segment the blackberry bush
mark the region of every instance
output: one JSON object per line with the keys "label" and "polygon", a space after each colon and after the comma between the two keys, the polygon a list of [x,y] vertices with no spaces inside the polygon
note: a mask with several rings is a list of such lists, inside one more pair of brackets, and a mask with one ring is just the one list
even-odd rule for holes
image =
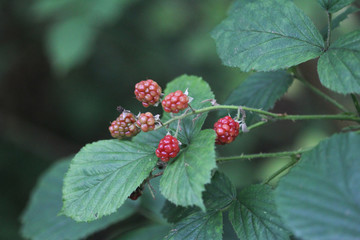
{"label": "blackberry bush", "polygon": [[[153,114],[149,112],[136,116],[125,111],[108,127],[112,136],[119,139],[102,140],[86,145],[69,161],[50,170],[39,183],[39,191],[35,191],[30,206],[23,217],[25,237],[34,239],[49,238],[58,239],[81,238],[113,223],[125,219],[131,214],[140,214],[133,219],[147,219],[142,227],[156,227],[153,239],[206,239],[218,240],[225,239],[223,223],[231,225],[238,239],[284,240],[297,239],[360,239],[360,203],[358,181],[360,177],[359,144],[360,106],[356,94],[360,94],[360,29],[348,33],[333,41],[330,36],[333,30],[346,15],[356,10],[349,8],[342,11],[338,18],[333,19],[333,14],[353,2],[348,0],[328,1],[318,1],[327,17],[328,25],[326,31],[321,34],[309,17],[290,0],[262,0],[240,1],[234,3],[226,19],[211,32],[223,64],[251,73],[230,95],[224,104],[217,101],[208,83],[199,77],[184,75],[169,82],[164,91],[167,95],[161,102],[164,111],[156,128]],[[250,136],[262,145],[261,130],[252,135],[254,129],[271,128],[273,122],[290,121],[292,125],[304,120],[345,121],[350,125],[312,147],[278,152],[252,152],[241,144],[249,140]],[[299,112],[295,114],[271,111],[276,103],[287,91],[294,81],[302,83],[337,109],[335,113],[310,115]],[[217,164],[232,161],[254,160],[263,159],[260,163],[254,163],[254,170],[238,189],[226,175],[227,170],[220,171]],[[134,91],[138,100],[146,107],[160,102],[161,88],[151,79],[137,83]],[[301,76],[298,65],[306,61],[318,58],[317,71],[321,84],[330,90],[343,94],[335,99],[330,95],[318,89]],[[261,174],[260,165],[268,160],[277,161],[281,158],[286,159],[276,164],[276,169],[270,168],[268,175]],[[232,149],[234,155],[228,156],[227,146],[222,145],[233,142],[237,138],[241,138],[237,147]],[[52,214],[42,214],[41,208],[53,204],[58,207]],[[145,229],[128,233],[135,239],[144,239],[143,235]],[[204,123],[208,118],[214,118],[218,120],[211,129],[206,129]],[[81,234],[64,236],[77,226]],[[184,93],[188,89],[193,100],[189,107],[189,97]],[[128,198],[135,200],[143,194],[142,200],[129,203]],[[128,237],[119,231],[119,239]],[[42,235],[33,234],[41,228]],[[122,138],[137,135],[130,140]],[[344,105],[338,99],[350,103]],[[92,221],[94,225],[81,223]],[[165,234],[157,230],[165,228]],[[217,112],[209,116],[208,112]],[[157,214],[161,212],[164,219]]]}

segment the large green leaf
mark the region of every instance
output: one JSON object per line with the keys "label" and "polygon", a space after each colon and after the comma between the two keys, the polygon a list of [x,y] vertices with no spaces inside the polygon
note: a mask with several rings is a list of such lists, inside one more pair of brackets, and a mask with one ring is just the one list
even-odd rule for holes
{"label": "large green leaf", "polygon": [[[169,207],[164,209],[163,211],[166,217],[173,223],[174,217],[179,220],[174,214],[176,212],[182,216],[187,216],[176,223],[173,228],[165,239],[181,240],[184,239],[190,240],[194,239],[201,240],[206,240],[210,239],[215,240],[222,239],[222,234],[223,220],[222,211],[228,207],[233,202],[236,197],[236,192],[235,188],[227,177],[223,174],[217,172],[213,177],[211,182],[212,183],[206,186],[206,192],[204,192],[204,200],[206,208],[206,212],[193,208],[190,213],[189,209],[174,207],[176,210],[170,210]],[[170,211],[170,215],[166,214],[169,209]],[[182,214],[181,210],[185,211]]]}
{"label": "large green leaf", "polygon": [[318,64],[318,73],[322,84],[328,88],[336,92],[345,94],[352,93],[360,93],[360,30],[357,30],[346,35],[340,38],[332,44],[328,50],[320,57]]}
{"label": "large green leaf", "polygon": [[[222,173],[216,172],[210,184],[206,186],[206,190],[203,195],[204,201],[207,211],[218,210],[222,208],[231,204],[235,200],[236,196],[236,190],[228,178]],[[177,206],[168,201],[167,201],[162,209],[162,213],[167,220],[172,223],[178,222],[189,215],[200,210],[196,207],[187,207]]]}
{"label": "large green leaf", "polygon": [[299,163],[291,169],[289,173],[280,180],[276,193],[276,201],[280,214],[284,221],[295,234],[297,236],[303,239],[329,240],[350,239],[359,239],[360,233],[360,193],[359,189],[360,175],[360,163],[359,159],[360,153],[360,135],[353,133],[335,135],[328,139],[322,142],[315,148],[309,152],[304,153]]}
{"label": "large green leaf", "polygon": [[32,194],[27,207],[22,217],[22,224],[21,232],[24,237],[34,240],[72,240],[81,239],[108,226],[113,223],[124,219],[130,215],[135,211],[137,202],[127,202],[115,213],[111,215],[90,223],[79,223],[68,217],[64,216],[57,216],[62,206],[62,192],[63,178],[70,165],[70,160],[58,162],[45,172],[45,173],[40,179]]}
{"label": "large green leaf", "polygon": [[174,161],[168,164],[160,181],[160,189],[163,195],[169,200],[177,205],[188,206],[196,205],[204,210],[205,208],[202,198],[202,193],[205,189],[204,185],[210,182],[211,178],[211,170],[216,168],[215,152],[214,148],[215,136],[215,132],[212,130],[203,130],[192,139],[190,144],[184,149]]}
{"label": "large green leaf", "polygon": [[184,219],[178,223],[176,225],[164,239],[169,240],[181,240],[185,239],[190,240],[206,240],[210,239],[215,240],[222,240],[222,231],[223,219],[222,212],[218,211],[212,211],[208,213],[204,213],[199,211],[197,211]]}
{"label": "large green leaf", "polygon": [[[250,76],[233,91],[229,97],[225,102],[225,104],[232,105],[244,106],[263,109],[264,110],[269,110],[274,106],[276,101],[284,95],[293,81],[292,76],[288,73],[284,71],[278,71],[274,72],[261,72],[255,73]],[[254,116],[247,114],[248,118],[248,123],[250,123]]]}
{"label": "large green leaf", "polygon": [[348,5],[355,1],[356,0],[318,0],[318,2],[321,6],[324,9],[331,13],[333,13],[338,11]]}
{"label": "large green leaf", "polygon": [[230,16],[226,19],[213,31],[212,36],[215,39],[218,53],[224,64],[228,66],[238,67],[244,71],[256,70],[263,71],[268,71],[282,69],[298,64],[317,57],[321,54],[324,48],[324,43],[321,35],[309,18],[289,0],[258,0],[251,3],[246,2],[244,6],[230,12]]}
{"label": "large green leaf", "polygon": [[[179,77],[168,83],[164,92],[166,95],[177,90],[182,90],[184,93],[186,89],[188,89],[189,95],[194,100],[189,104],[195,109],[207,107],[211,105],[209,101],[205,102],[202,101],[209,99],[214,99],[214,95],[211,90],[209,85],[202,78],[194,76],[183,75]],[[186,118],[181,121],[181,129],[179,137],[182,142],[189,143],[192,137],[199,133],[208,113],[203,113],[201,116],[193,115]],[[171,117],[169,113],[164,112],[162,119],[164,122],[170,119]],[[177,129],[177,122],[170,125],[172,129]],[[175,116],[181,115],[185,112],[183,111],[173,115]]]}
{"label": "large green leaf", "polygon": [[284,228],[280,218],[276,210],[275,202],[273,198],[273,192],[269,186],[265,185],[253,185],[246,188],[240,192],[238,201],[235,201],[229,210],[229,218],[238,237],[242,240],[255,240],[259,239],[264,240],[272,240],[289,239],[289,232]]}
{"label": "large green leaf", "polygon": [[148,175],[157,162],[157,158],[154,152],[154,148],[147,145],[128,141],[110,140],[103,140],[85,146],[74,158],[71,163],[70,168],[66,175],[64,180],[63,195],[64,204],[63,209],[64,214],[71,217],[77,221],[91,221],[114,212],[121,206],[128,197],[143,181]]}

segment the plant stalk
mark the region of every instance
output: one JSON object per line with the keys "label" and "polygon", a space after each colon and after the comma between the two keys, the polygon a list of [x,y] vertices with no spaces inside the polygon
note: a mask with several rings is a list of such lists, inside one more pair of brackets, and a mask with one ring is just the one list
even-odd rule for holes
{"label": "plant stalk", "polygon": [[[360,117],[350,114],[346,114],[324,115],[287,115],[286,113],[282,114],[273,113],[259,109],[242,106],[243,110],[251,112],[256,113],[265,117],[269,120],[290,120],[294,121],[299,120],[342,120],[360,122]],[[161,126],[156,129],[159,129],[172,123],[172,122],[180,120],[192,115],[199,114],[216,110],[224,109],[237,110],[239,106],[229,105],[215,105],[217,106],[212,106],[199,109],[177,116],[176,116],[171,119],[167,121]],[[261,123],[261,125],[263,124],[265,123]]]}
{"label": "plant stalk", "polygon": [[330,47],[331,31],[332,18],[332,14],[327,11],[328,28],[327,35],[325,50],[325,51]]}
{"label": "plant stalk", "polygon": [[267,184],[272,180],[288,169],[294,166],[299,160],[299,158],[297,157],[293,157],[290,162],[285,165],[270,176],[264,180],[262,184]]}
{"label": "plant stalk", "polygon": [[220,157],[215,160],[218,162],[228,161],[232,160],[245,159],[249,160],[257,158],[267,158],[282,157],[286,157],[301,154],[304,152],[309,151],[307,150],[298,150],[296,151],[287,151],[283,152],[267,153],[249,154],[244,154],[236,156],[224,157]]}

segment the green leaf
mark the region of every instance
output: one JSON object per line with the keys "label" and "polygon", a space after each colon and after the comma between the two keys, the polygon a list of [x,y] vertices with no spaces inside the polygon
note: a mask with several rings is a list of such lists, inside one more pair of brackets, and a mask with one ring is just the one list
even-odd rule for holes
{"label": "green leaf", "polygon": [[337,12],[337,11],[341,10],[341,9],[355,1],[356,0],[318,0],[318,2],[324,10],[326,10],[331,13]]}
{"label": "green leaf", "polygon": [[318,73],[322,84],[328,88],[336,92],[345,94],[352,93],[360,93],[360,29],[343,36],[333,43],[330,47],[320,58],[318,64]]}
{"label": "green leaf", "polygon": [[[206,107],[211,106],[210,102],[202,102],[202,101],[215,98],[207,82],[206,82],[199,77],[193,76],[183,75],[168,83],[164,93],[166,95],[177,90],[182,90],[184,93],[186,89],[188,89],[189,95],[194,100],[189,104],[195,109],[197,109]],[[181,129],[179,137],[183,143],[189,143],[192,138],[199,133],[204,122],[207,116],[207,113],[204,113],[200,116],[194,115],[186,118],[181,121]],[[171,117],[169,113],[164,112],[163,119],[162,117],[163,122],[168,121]],[[175,130],[177,127],[177,121],[170,125],[171,128]],[[177,114],[173,114],[176,116],[183,114],[183,111]]]}
{"label": "green leaf", "polygon": [[[333,30],[338,27],[339,27],[340,23],[344,20],[351,14],[359,11],[360,9],[356,7],[352,6],[349,6],[344,12],[340,13],[337,17],[332,20],[331,25],[331,30]],[[327,37],[327,32],[328,30],[326,25],[321,31],[322,36],[323,34],[323,39],[326,39]]]}
{"label": "green leaf", "polygon": [[242,8],[245,4],[250,3],[254,0],[237,0],[233,2],[229,8],[228,13],[228,15],[230,15]]}
{"label": "green leaf", "polygon": [[152,146],[156,148],[158,147],[160,141],[167,133],[167,132],[166,128],[162,128],[155,131],[145,132],[141,131],[139,134],[132,138],[132,141],[135,142],[144,144]]}
{"label": "green leaf", "polygon": [[218,53],[223,63],[228,66],[237,67],[244,71],[256,70],[263,71],[269,71],[287,68],[317,57],[321,54],[324,48],[324,43],[321,35],[309,18],[289,0],[258,0],[251,3],[244,4],[243,7],[231,11],[231,15],[226,19],[213,31],[212,36],[215,39]]}
{"label": "green leaf", "polygon": [[360,175],[360,163],[359,159],[360,151],[359,147],[360,143],[360,135],[353,133],[340,134],[335,135],[328,139],[323,141],[311,151],[304,153],[299,163],[292,168],[288,174],[281,179],[275,193],[276,201],[280,214],[284,221],[295,234],[297,236],[303,239],[329,240],[348,239],[358,239],[360,235],[360,193],[359,189]]}
{"label": "green leaf", "polygon": [[243,240],[259,239],[264,240],[272,240],[289,239],[289,232],[284,228],[280,218],[277,213],[272,191],[270,186],[264,185],[252,185],[241,191],[239,195],[239,200],[234,202],[229,210],[229,218],[238,237]]}
{"label": "green leaf", "polygon": [[147,240],[162,239],[169,231],[170,227],[165,225],[152,225],[140,228],[139,228],[124,235],[117,239],[120,240]]}
{"label": "green leaf", "polygon": [[63,195],[64,204],[62,209],[64,214],[71,217],[77,221],[91,221],[114,212],[121,206],[128,197],[143,181],[147,177],[157,161],[154,148],[143,144],[128,141],[110,140],[103,140],[85,146],[74,158],[71,163],[70,168],[66,175],[64,180]]}
{"label": "green leaf", "polygon": [[212,211],[209,213],[205,213],[197,211],[178,223],[170,232],[164,239],[169,240],[181,240],[185,239],[190,240],[194,239],[199,240],[206,240],[210,239],[215,240],[222,240],[222,235],[223,217],[221,211]]}
{"label": "green leaf", "polygon": [[[175,224],[173,228],[165,239],[169,240],[171,239],[176,240],[189,239],[187,240],[195,239],[199,240],[203,239],[206,240],[211,239],[213,240],[222,239],[222,234],[223,220],[222,211],[232,203],[236,197],[236,192],[235,188],[224,174],[216,172],[214,175],[210,184],[206,186],[206,192],[204,192],[204,200],[207,212],[202,212],[201,210],[193,208],[192,212],[184,208],[175,207],[175,210],[170,211],[170,215],[165,214],[165,216],[171,220],[175,220],[172,217],[178,218],[172,214],[176,212],[183,216],[187,215],[185,218]],[[182,209],[185,212],[181,212]]]}
{"label": "green leaf", "polygon": [[31,196],[30,200],[22,217],[22,225],[21,232],[23,237],[35,240],[64,240],[62,239],[72,240],[81,239],[95,232],[105,228],[111,224],[126,218],[132,214],[136,208],[136,202],[127,202],[115,213],[111,215],[90,223],[79,223],[65,216],[57,216],[62,206],[62,192],[63,178],[70,165],[70,160],[66,161],[60,161],[55,164],[44,173],[39,180]]}
{"label": "green leaf", "polygon": [[[236,197],[236,189],[227,177],[223,173],[216,172],[213,177],[210,185],[206,185],[206,190],[203,195],[205,207],[206,207],[207,211],[218,210],[225,207],[229,205],[233,202]],[[189,215],[200,210],[196,207],[187,207],[177,206],[168,201],[167,201],[162,209],[162,213],[169,222],[174,223],[178,222]]]}
{"label": "green leaf", "polygon": [[[275,105],[276,101],[280,99],[286,92],[292,83],[294,78],[288,73],[284,71],[278,71],[276,72],[262,72],[254,73],[249,77],[238,87],[231,93],[229,97],[225,102],[226,105],[233,105],[244,106],[263,109],[264,110],[269,110]],[[250,114],[247,114],[248,125],[253,120],[255,116]]]}
{"label": "green leaf", "polygon": [[176,223],[180,221],[191,214],[199,211],[198,207],[187,207],[177,206],[169,201],[166,201],[162,210],[161,211],[163,215],[169,223]]}
{"label": "green leaf", "polygon": [[214,147],[215,137],[215,132],[212,130],[203,130],[191,140],[191,142],[185,149],[181,151],[178,157],[168,164],[160,181],[160,190],[166,198],[177,205],[188,206],[196,205],[205,210],[202,198],[202,193],[205,189],[204,185],[210,182],[211,178],[211,170],[216,168],[215,151]]}

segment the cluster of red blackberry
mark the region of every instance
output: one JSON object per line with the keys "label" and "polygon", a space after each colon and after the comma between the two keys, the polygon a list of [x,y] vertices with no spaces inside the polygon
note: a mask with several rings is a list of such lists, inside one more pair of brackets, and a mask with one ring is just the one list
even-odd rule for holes
{"label": "cluster of red blackberry", "polygon": [[[127,137],[135,136],[141,131],[146,132],[155,130],[156,124],[161,122],[160,121],[157,116],[153,116],[152,112],[140,113],[137,117],[129,111],[119,108],[120,114],[118,118],[112,122],[109,128],[112,137],[120,139]],[[135,85],[135,97],[141,102],[144,107],[157,106],[162,98],[162,89],[154,80],[149,79],[140,82]],[[221,145],[231,143],[239,135],[239,123],[229,116],[219,119],[214,125],[214,129],[216,133],[216,139],[215,143]],[[178,154],[180,150],[180,143],[177,138],[168,134],[161,139],[155,152],[157,157],[164,163],[168,162],[171,158],[175,158]],[[187,95],[187,91],[183,92],[180,89],[165,96],[161,102],[163,108],[165,112],[177,113],[189,107],[189,96]],[[135,200],[142,194],[142,189],[138,188],[128,197]]]}

